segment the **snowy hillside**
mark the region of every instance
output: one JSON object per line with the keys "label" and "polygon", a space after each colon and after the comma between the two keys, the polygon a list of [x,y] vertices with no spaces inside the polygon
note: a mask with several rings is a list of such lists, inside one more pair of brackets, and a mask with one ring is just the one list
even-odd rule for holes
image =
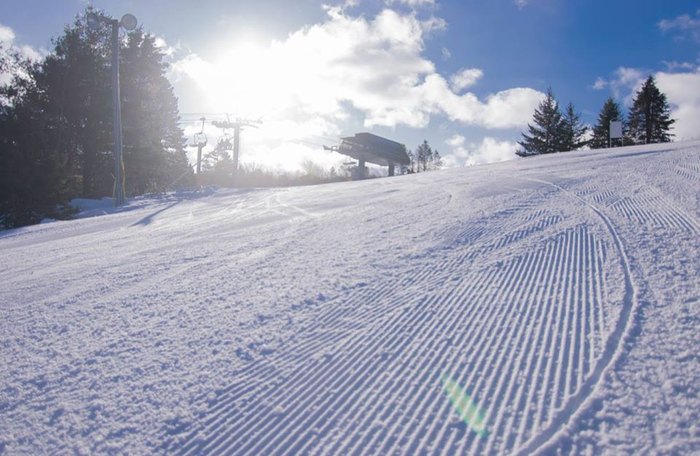
{"label": "snowy hillside", "polygon": [[493,165],[358,182],[292,189],[220,191],[197,198],[172,198],[118,213],[0,233],[0,454],[166,453],[171,454],[458,454],[562,452],[700,453],[700,260],[700,142],[549,155]]}

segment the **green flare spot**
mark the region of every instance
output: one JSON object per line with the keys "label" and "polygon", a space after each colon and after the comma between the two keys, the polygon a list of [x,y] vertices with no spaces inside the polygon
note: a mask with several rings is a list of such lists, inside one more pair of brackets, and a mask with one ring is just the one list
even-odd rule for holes
{"label": "green flare spot", "polygon": [[442,380],[444,392],[448,397],[457,411],[461,419],[475,432],[481,437],[486,437],[487,433],[483,414],[477,405],[466,391],[462,389],[460,385],[447,376],[443,376]]}

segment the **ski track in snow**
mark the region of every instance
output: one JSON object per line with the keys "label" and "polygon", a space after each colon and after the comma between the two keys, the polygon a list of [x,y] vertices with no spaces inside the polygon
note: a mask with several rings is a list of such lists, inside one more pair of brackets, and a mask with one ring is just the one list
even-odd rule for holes
{"label": "ski track in snow", "polygon": [[[554,237],[543,249],[466,278],[460,272],[473,255],[459,255],[438,271],[428,266],[414,276],[417,281],[430,283],[431,292],[417,303],[413,287],[401,293],[398,284],[383,283],[381,288],[350,296],[338,309],[361,309],[361,318],[379,323],[354,331],[344,323],[351,317],[335,310],[318,320],[333,325],[324,331],[329,337],[310,336],[311,347],[300,346],[291,351],[300,354],[317,352],[320,347],[341,343],[344,356],[301,363],[295,359],[287,361],[297,367],[288,380],[255,390],[259,400],[250,400],[249,386],[244,383],[218,398],[206,426],[191,435],[181,449],[183,454],[239,452],[253,454],[297,453],[320,447],[333,454],[361,452],[384,454],[399,450],[417,452],[427,441],[448,453],[470,451],[511,450],[554,414],[580,386],[602,348],[605,328],[601,283],[604,247],[583,225]],[[491,438],[484,442],[451,421],[451,407],[438,387],[441,373],[463,373],[455,378],[482,397]],[[330,442],[332,429],[353,429],[353,437]],[[259,380],[269,368],[263,361],[252,374]],[[525,404],[524,417],[516,418],[507,408],[520,412]],[[509,235],[493,244],[500,245],[519,236]],[[541,372],[542,378],[529,385],[527,381]],[[510,382],[498,372],[514,373]],[[321,403],[315,403],[320,391],[326,393]],[[419,341],[440,341],[437,347]],[[460,332],[458,328],[474,328],[474,332]],[[245,397],[248,408],[236,404]],[[284,360],[274,368],[285,370]],[[550,357],[538,356],[545,348]],[[348,392],[364,391],[359,397]],[[524,289],[518,285],[523,281],[529,285]],[[377,429],[375,422],[387,424]],[[561,337],[570,331],[572,338]],[[260,401],[271,406],[261,408]]]}
{"label": "ski track in snow", "polygon": [[[474,168],[372,181],[292,189],[219,192],[189,200],[168,202],[127,212],[10,232],[0,238],[0,246],[13,256],[12,267],[1,268],[2,355],[13,367],[0,377],[0,427],[10,430],[0,438],[0,452],[164,452],[170,454],[548,454],[574,438],[610,386],[611,375],[624,367],[631,343],[645,335],[631,335],[640,316],[639,290],[654,289],[645,272],[650,266],[636,264],[647,232],[689,243],[700,234],[698,204],[699,144],[681,144],[565,154]],[[459,416],[442,387],[445,376],[462,386],[483,412],[486,434],[475,433]],[[102,410],[113,418],[87,428],[84,420]],[[115,396],[126,400],[120,413],[109,408]],[[105,390],[99,383],[121,371],[109,379],[116,390]],[[41,368],[35,363],[49,356],[54,359]]]}
{"label": "ski track in snow", "polygon": [[[552,417],[581,386],[602,349],[605,330],[601,283],[604,246],[582,225],[554,237],[545,248],[473,276],[463,273],[464,265],[559,222],[562,218],[539,211],[511,220],[522,208],[503,211],[504,222],[488,229],[500,235],[477,249],[457,250],[454,245],[468,244],[471,237],[488,235],[469,227],[455,237],[437,271],[434,258],[407,279],[381,283],[381,288],[345,297],[329,314],[320,316],[319,322],[328,323],[328,339],[311,334],[311,348],[302,345],[291,350],[298,354],[318,352],[319,347],[342,342],[345,355],[341,360],[329,359],[321,363],[289,360],[300,372],[289,376],[293,380],[254,390],[261,400],[252,402],[249,409],[237,407],[238,400],[251,394],[245,383],[218,398],[206,426],[190,435],[182,448],[182,454],[238,452],[256,454],[304,452],[318,445],[331,453],[417,451],[422,445],[409,439],[412,432],[428,425],[425,437],[447,452],[469,450],[473,452],[512,451],[540,425],[552,421]],[[493,421],[490,440],[475,439],[465,447],[469,434],[451,441],[446,418],[452,411],[437,387],[439,376],[460,358],[473,353],[467,376],[460,379],[474,391],[483,391],[487,421]],[[475,328],[469,336],[445,342],[448,347],[439,351],[416,343],[413,351],[405,352],[406,339],[433,340],[438,332],[451,333],[461,328]],[[338,309],[362,309],[361,318],[385,323],[354,331],[344,323],[350,316]],[[327,443],[314,435],[327,436],[332,429],[354,429],[354,439],[343,438],[343,446]],[[427,283],[431,291],[415,309],[416,288],[402,288],[411,283]],[[405,365],[411,372],[400,387],[386,370],[395,372]],[[312,414],[305,413],[319,391],[331,392]],[[399,410],[388,406],[405,396],[417,398]],[[517,372],[518,383],[495,378],[499,372]],[[261,378],[268,367],[263,360],[252,375]],[[360,399],[342,391],[368,390]],[[542,371],[542,379],[531,385],[526,381]],[[526,225],[502,236],[504,226],[521,226]],[[394,424],[377,430],[374,422]],[[357,415],[366,417],[362,423],[351,422]],[[363,404],[374,404],[371,413],[363,409]],[[518,419],[506,409],[523,412]],[[479,378],[477,374],[489,370],[492,375]],[[416,366],[406,366],[399,354]],[[260,409],[260,401],[275,405]],[[505,352],[502,347],[525,347]],[[296,420],[287,420],[286,415],[301,416]],[[396,334],[395,339],[386,340],[386,334]],[[268,439],[257,438],[259,434],[273,436]],[[517,286],[522,282],[530,284],[524,289]],[[524,320],[533,326],[518,326]],[[405,418],[406,410],[413,410],[409,418]],[[444,322],[452,322],[448,328],[441,327]]]}

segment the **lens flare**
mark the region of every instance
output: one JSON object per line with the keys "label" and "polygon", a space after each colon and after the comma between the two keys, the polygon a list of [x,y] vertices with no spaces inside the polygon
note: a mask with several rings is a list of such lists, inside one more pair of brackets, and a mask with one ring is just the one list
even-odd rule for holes
{"label": "lens flare", "polygon": [[450,400],[461,418],[468,426],[482,438],[486,437],[488,434],[483,413],[467,392],[456,382],[446,375],[442,377],[443,390]]}

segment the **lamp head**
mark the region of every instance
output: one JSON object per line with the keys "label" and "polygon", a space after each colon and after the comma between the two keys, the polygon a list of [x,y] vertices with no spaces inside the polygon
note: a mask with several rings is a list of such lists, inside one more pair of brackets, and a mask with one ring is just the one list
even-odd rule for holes
{"label": "lamp head", "polygon": [[128,14],[123,15],[121,19],[120,23],[123,28],[128,31],[133,31],[136,27],[138,23],[136,18],[134,15],[130,14],[126,13]]}

